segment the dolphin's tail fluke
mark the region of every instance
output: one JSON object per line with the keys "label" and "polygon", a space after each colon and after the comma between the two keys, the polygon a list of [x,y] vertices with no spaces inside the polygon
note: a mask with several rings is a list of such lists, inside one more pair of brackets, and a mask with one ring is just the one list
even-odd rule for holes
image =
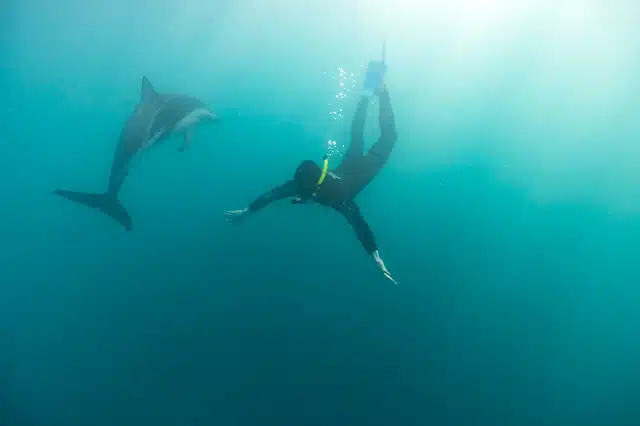
{"label": "dolphin's tail fluke", "polygon": [[108,193],[101,194],[77,192],[65,190],[55,190],[53,193],[69,200],[97,209],[106,214],[118,222],[124,228],[129,232],[132,228],[132,222],[128,213],[116,197]]}

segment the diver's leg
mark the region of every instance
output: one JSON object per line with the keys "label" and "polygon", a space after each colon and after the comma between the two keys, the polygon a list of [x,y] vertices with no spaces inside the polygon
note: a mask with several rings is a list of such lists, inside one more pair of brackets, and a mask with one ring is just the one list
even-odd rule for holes
{"label": "diver's leg", "polygon": [[397,139],[397,135],[394,115],[389,94],[385,86],[378,93],[379,99],[379,123],[381,131],[381,135],[377,142],[373,145],[365,157],[368,163],[367,167],[378,170],[382,168],[387,161],[392,151]]}
{"label": "diver's leg", "polygon": [[397,139],[395,120],[393,111],[387,89],[384,87],[378,91],[379,101],[379,119],[381,134],[378,140],[371,148],[368,153],[357,162],[357,172],[353,173],[358,177],[354,181],[354,186],[352,191],[354,196],[364,188],[377,174],[386,163],[392,151]]}
{"label": "diver's leg", "polygon": [[346,169],[350,168],[354,163],[362,158],[364,149],[364,129],[369,102],[369,98],[366,96],[362,96],[358,103],[351,125],[351,141],[349,147],[344,155],[342,162],[338,168],[337,172],[341,171],[346,172]]}

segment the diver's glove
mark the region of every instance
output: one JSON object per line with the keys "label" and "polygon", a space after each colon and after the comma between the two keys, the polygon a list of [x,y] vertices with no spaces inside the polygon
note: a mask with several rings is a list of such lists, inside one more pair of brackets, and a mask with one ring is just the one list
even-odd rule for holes
{"label": "diver's glove", "polygon": [[372,253],[373,257],[377,264],[377,265],[387,279],[397,285],[397,283],[393,278],[387,269],[384,263],[379,254],[379,253],[378,249]]}
{"label": "diver's glove", "polygon": [[249,214],[249,210],[248,208],[244,208],[244,209],[228,211],[225,212],[225,220],[229,222],[235,223],[239,223],[243,221]]}

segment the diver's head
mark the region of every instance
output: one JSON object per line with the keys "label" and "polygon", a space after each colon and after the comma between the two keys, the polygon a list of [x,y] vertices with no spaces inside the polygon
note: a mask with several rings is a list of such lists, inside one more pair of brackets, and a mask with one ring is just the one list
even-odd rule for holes
{"label": "diver's head", "polygon": [[294,175],[294,180],[298,189],[299,193],[302,197],[309,197],[317,190],[318,182],[322,174],[322,168],[312,160],[304,160],[298,167]]}

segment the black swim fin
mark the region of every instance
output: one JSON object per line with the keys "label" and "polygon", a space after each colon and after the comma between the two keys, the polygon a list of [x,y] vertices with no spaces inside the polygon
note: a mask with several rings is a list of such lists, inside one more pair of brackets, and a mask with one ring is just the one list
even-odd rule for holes
{"label": "black swim fin", "polygon": [[108,193],[100,194],[78,192],[63,190],[55,190],[53,193],[69,200],[97,209],[106,214],[118,222],[124,228],[129,232],[132,228],[132,221],[128,213],[116,197]]}

